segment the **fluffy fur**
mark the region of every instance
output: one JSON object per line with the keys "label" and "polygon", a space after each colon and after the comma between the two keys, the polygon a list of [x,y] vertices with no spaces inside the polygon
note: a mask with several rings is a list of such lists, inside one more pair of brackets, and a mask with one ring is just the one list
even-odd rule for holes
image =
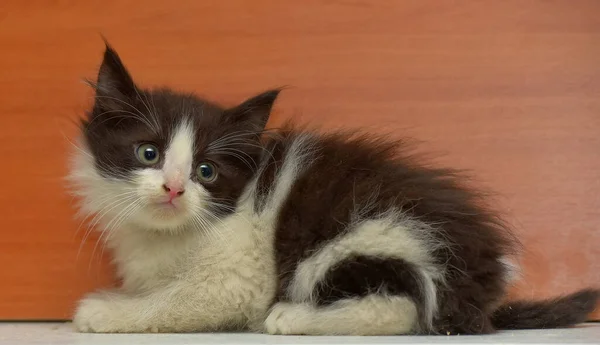
{"label": "fluffy fur", "polygon": [[[102,232],[102,239],[111,250],[122,284],[118,289],[90,294],[80,302],[73,321],[77,329],[84,332],[185,332],[247,329],[275,334],[353,335],[430,334],[476,334],[492,332],[499,328],[563,327],[579,322],[595,307],[598,291],[590,290],[555,301],[516,303],[500,306],[512,270],[507,260],[516,245],[506,226],[484,206],[481,195],[463,186],[456,171],[425,167],[401,151],[405,145],[370,135],[340,133],[324,135],[287,127],[277,131],[263,130],[279,90],[267,91],[229,110],[199,98],[162,89],[144,90],[135,84],[114,50],[107,46],[95,87],[97,100],[82,124],[80,148],[75,152],[70,177],[83,211]],[[143,145],[150,145],[155,155],[144,156]],[[207,178],[207,166],[215,169]]]}

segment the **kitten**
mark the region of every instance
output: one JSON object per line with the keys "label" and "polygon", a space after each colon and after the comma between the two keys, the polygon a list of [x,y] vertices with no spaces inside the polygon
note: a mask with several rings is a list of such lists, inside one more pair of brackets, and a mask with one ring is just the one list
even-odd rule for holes
{"label": "kitten", "polygon": [[274,334],[347,335],[438,334],[481,334],[503,329],[564,327],[582,322],[595,306],[599,291],[590,289],[550,301],[502,303],[511,271],[505,259],[517,245],[504,224],[483,205],[480,195],[464,187],[455,171],[422,167],[412,158],[402,154],[403,144],[368,135],[341,133],[323,135],[287,126],[277,132],[264,130],[278,90],[268,91],[228,109],[191,95],[164,89],[147,90],[137,87],[115,51],[107,45],[97,81],[95,103],[82,125],[81,149],[75,152],[70,178],[86,215],[94,215],[106,244],[112,251],[122,287],[90,294],[81,301],[74,317],[75,328],[83,332],[195,332],[246,329]]}

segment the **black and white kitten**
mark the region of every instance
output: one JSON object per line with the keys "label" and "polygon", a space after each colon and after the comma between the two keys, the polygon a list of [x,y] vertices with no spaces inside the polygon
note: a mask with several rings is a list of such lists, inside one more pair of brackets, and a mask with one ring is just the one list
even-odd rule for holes
{"label": "black and white kitten", "polygon": [[481,334],[500,329],[560,327],[582,322],[595,306],[599,291],[587,290],[551,301],[502,304],[511,270],[505,259],[513,251],[514,241],[501,221],[481,203],[480,195],[462,186],[455,171],[426,168],[400,152],[404,145],[372,136],[352,134],[318,134],[289,127],[265,134],[264,128],[279,90],[267,91],[229,110],[194,96],[165,89],[150,90],[138,88],[113,49],[107,46],[96,85],[95,104],[82,125],[81,149],[76,151],[70,176],[85,213],[95,217],[107,246],[111,248],[122,286],[114,290],[94,293],[81,300],[73,321],[77,329],[84,332],[194,332],[243,329],[274,334],[345,335],[440,334]]}

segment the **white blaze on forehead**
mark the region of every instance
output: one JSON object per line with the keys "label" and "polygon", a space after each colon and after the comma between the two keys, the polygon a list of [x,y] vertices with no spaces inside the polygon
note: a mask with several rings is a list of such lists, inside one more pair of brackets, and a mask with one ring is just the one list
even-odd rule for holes
{"label": "white blaze on forehead", "polygon": [[166,182],[177,184],[180,186],[184,186],[191,173],[192,167],[194,147],[194,131],[192,125],[188,122],[183,122],[178,125],[173,134],[165,154],[165,161],[163,167]]}

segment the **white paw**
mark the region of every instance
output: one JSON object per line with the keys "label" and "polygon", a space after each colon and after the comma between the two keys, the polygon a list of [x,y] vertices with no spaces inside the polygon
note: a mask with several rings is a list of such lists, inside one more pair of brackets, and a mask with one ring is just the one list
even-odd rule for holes
{"label": "white paw", "polygon": [[117,301],[112,300],[105,295],[97,294],[92,294],[81,301],[73,319],[73,323],[77,330],[81,332],[92,333],[106,333],[131,332],[130,326],[125,323],[123,312],[124,312]]}
{"label": "white paw", "polygon": [[267,333],[272,334],[288,335],[295,334],[301,334],[305,333],[304,327],[304,323],[310,320],[311,308],[309,305],[284,303],[281,302],[274,305],[264,323],[265,329]]}

